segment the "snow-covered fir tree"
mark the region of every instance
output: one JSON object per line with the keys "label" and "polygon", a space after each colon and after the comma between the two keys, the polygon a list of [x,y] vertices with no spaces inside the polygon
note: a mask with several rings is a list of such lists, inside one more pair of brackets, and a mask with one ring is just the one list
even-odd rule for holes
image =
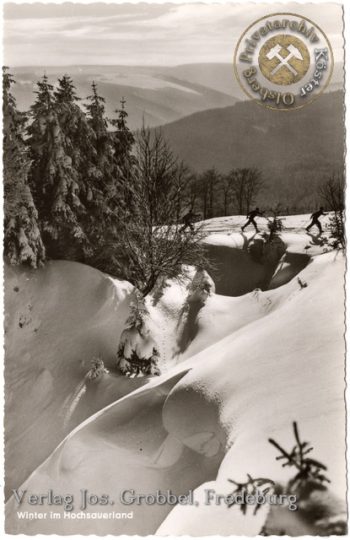
{"label": "snow-covered fir tree", "polygon": [[28,181],[28,172],[30,165],[27,148],[23,137],[26,121],[26,115],[17,110],[15,99],[11,92],[11,86],[15,82],[5,66],[3,70],[3,164],[4,186],[4,253],[7,260],[12,264],[26,263],[36,267],[45,261],[45,251],[38,224],[38,216]]}
{"label": "snow-covered fir tree", "polygon": [[86,211],[83,198],[87,196],[87,187],[81,180],[79,166],[82,161],[88,161],[88,156],[82,146],[85,141],[88,128],[80,109],[76,104],[77,99],[74,87],[70,79],[66,76],[59,80],[55,93],[46,75],[37,83],[36,100],[30,109],[31,123],[28,129],[32,163],[30,171],[30,183],[38,210],[44,241],[50,258],[66,258],[80,261],[89,250],[88,239],[81,225],[81,219]]}
{"label": "snow-covered fir tree", "polygon": [[91,85],[92,89],[92,94],[87,97],[87,103],[85,106],[88,116],[88,121],[95,133],[97,141],[96,145],[99,152],[102,156],[105,152],[106,146],[108,143],[108,121],[105,116],[105,98],[99,95],[97,85],[94,80]]}
{"label": "snow-covered fir tree", "polygon": [[130,314],[126,322],[126,327],[122,332],[117,353],[117,364],[121,372],[126,376],[131,377],[149,375],[160,375],[160,370],[158,366],[158,360],[160,355],[158,347],[150,332],[148,318],[149,320],[149,313],[145,304],[145,300],[139,291],[135,291],[135,295],[133,300],[130,305]]}
{"label": "snow-covered fir tree", "polygon": [[92,381],[96,381],[101,378],[104,374],[108,374],[109,372],[105,367],[102,359],[98,357],[94,357],[91,362],[91,366],[85,377],[87,380]]}
{"label": "snow-covered fir tree", "polygon": [[89,203],[90,215],[94,217],[90,224],[90,234],[94,239],[94,243],[107,241],[107,233],[113,236],[115,232],[119,197],[118,180],[114,165],[114,155],[110,134],[108,130],[108,122],[105,112],[105,99],[99,95],[97,86],[94,81],[92,84],[92,93],[87,99],[87,103],[85,106],[87,113],[87,121],[94,135],[95,161],[94,160],[95,168],[90,170],[91,185],[93,192],[92,197]]}
{"label": "snow-covered fir tree", "polygon": [[[95,253],[91,263],[103,270],[114,274],[118,273],[119,267],[116,260],[119,256],[116,252],[116,246],[120,241],[125,225],[126,216],[130,214],[133,202],[132,177],[133,162],[132,149],[134,139],[126,124],[127,113],[123,107],[119,120],[107,120],[105,112],[105,99],[99,95],[97,85],[92,83],[92,93],[88,98],[88,103],[86,107],[89,124],[95,133],[95,140],[97,159],[96,165],[100,172],[100,179],[96,187],[94,195],[94,202],[95,207],[90,211],[97,216],[91,232],[95,245],[99,244],[99,250]],[[118,129],[114,130],[108,130],[108,122]]]}
{"label": "snow-covered fir tree", "polygon": [[131,214],[133,205],[133,181],[136,161],[133,153],[133,149],[135,142],[135,138],[127,124],[128,114],[125,107],[126,101],[123,97],[121,103],[121,108],[114,111],[118,114],[117,119],[109,119],[111,125],[115,128],[111,133],[111,137],[115,170],[116,175],[118,179],[119,189],[119,207],[121,207],[124,215]]}
{"label": "snow-covered fir tree", "polygon": [[111,119],[109,120],[111,124],[115,129],[112,133],[112,142],[114,153],[114,158],[115,162],[120,168],[122,174],[127,175],[129,171],[125,169],[135,161],[132,155],[132,149],[135,142],[135,139],[127,124],[128,114],[125,107],[126,101],[123,97],[120,103],[122,108],[114,110],[118,115],[116,119]]}
{"label": "snow-covered fir tree", "polygon": [[[85,262],[93,262],[96,252],[99,247],[99,238],[95,230],[100,230],[105,222],[109,207],[106,194],[104,189],[106,168],[105,164],[108,160],[108,147],[101,146],[101,133],[91,116],[87,116],[78,103],[81,99],[77,97],[72,80],[68,76],[64,76],[59,82],[58,88],[54,93],[56,100],[56,107],[62,131],[64,134],[68,152],[72,159],[72,165],[77,174],[79,189],[79,197],[82,211],[79,216],[79,224],[85,236],[83,258]],[[97,100],[101,99],[96,94]]]}

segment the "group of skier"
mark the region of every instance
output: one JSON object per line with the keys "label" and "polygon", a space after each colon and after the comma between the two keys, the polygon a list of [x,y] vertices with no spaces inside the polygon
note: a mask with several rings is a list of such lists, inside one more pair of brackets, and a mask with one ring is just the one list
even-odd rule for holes
{"label": "group of skier", "polygon": [[[247,213],[247,222],[241,227],[242,233],[248,225],[253,225],[257,233],[259,230],[256,221],[255,221],[257,217],[264,217],[264,211],[260,211],[258,207]],[[323,232],[322,226],[319,220],[320,217],[326,215],[324,212],[324,208],[321,206],[318,211],[314,212],[310,217],[310,224],[305,228],[308,233],[312,227],[316,226],[319,230],[319,234],[322,234]],[[194,222],[196,218],[200,217],[200,214],[196,214],[191,210],[186,214],[182,217],[183,225],[180,231],[184,233],[188,227],[192,232],[194,229]]]}
{"label": "group of skier", "polygon": [[[310,217],[310,224],[305,228],[308,233],[312,227],[316,226],[318,229],[320,234],[324,233],[323,232],[322,226],[319,220],[320,216],[325,216],[324,209],[323,207],[320,207],[318,211],[314,212]],[[248,225],[252,224],[257,232],[259,231],[255,218],[259,216],[264,218],[264,212],[261,212],[258,207],[252,211],[247,214],[247,222],[241,227],[242,233]]]}
{"label": "group of skier", "polygon": [[[310,217],[310,224],[305,228],[308,233],[312,227],[316,226],[318,229],[320,234],[324,233],[323,232],[322,226],[319,220],[320,216],[325,216],[324,209],[323,207],[320,207],[318,211],[314,212]],[[258,207],[252,211],[247,214],[247,222],[241,227],[242,233],[248,225],[252,224],[257,232],[259,231],[255,218],[259,216],[264,218],[264,212],[261,212]]]}

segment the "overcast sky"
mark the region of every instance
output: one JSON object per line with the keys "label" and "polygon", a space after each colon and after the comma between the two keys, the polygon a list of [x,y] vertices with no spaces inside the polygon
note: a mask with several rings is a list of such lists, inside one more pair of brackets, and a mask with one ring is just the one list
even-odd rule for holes
{"label": "overcast sky", "polygon": [[336,61],[342,60],[342,6],[335,4],[275,4],[271,5],[253,4],[248,5],[164,4],[67,4],[24,4],[4,3],[4,64],[11,66],[47,66],[80,64],[139,65],[173,65],[204,62],[231,62],[235,43],[245,28],[257,19],[272,12],[294,12],[309,17],[325,31],[332,45]]}

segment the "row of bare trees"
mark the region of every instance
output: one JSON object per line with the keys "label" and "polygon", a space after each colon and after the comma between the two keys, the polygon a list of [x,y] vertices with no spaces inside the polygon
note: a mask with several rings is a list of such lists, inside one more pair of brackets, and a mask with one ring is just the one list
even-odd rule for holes
{"label": "row of bare trees", "polygon": [[227,174],[221,174],[214,167],[198,175],[194,175],[190,176],[184,199],[190,209],[200,212],[203,218],[206,219],[221,215],[237,214],[242,215],[247,214],[257,202],[260,194],[264,188],[264,183],[261,171],[255,168],[237,168],[233,169]]}
{"label": "row of bare trees", "polygon": [[[218,198],[223,204],[223,211],[244,215],[256,204],[264,185],[260,171],[254,168],[236,168],[226,175],[219,175],[213,168],[195,178],[186,167],[175,156],[160,132],[155,132],[143,127],[136,137],[135,152],[135,164],[132,174],[132,213],[120,223],[120,238],[118,246],[114,246],[110,255],[114,265],[130,281],[136,285],[143,295],[147,295],[161,280],[175,277],[181,274],[182,265],[193,265],[199,268],[208,268],[208,262],[201,241],[203,233],[200,225],[183,231],[183,217],[189,211],[199,210],[202,219],[211,218],[217,209],[215,205]],[[334,216],[331,220],[332,235],[344,246],[344,177],[332,177],[321,186],[320,197]],[[274,213],[275,217],[282,212],[279,206]]]}

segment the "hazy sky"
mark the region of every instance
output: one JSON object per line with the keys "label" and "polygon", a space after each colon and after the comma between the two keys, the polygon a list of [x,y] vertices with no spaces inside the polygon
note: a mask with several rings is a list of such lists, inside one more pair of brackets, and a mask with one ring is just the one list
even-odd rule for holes
{"label": "hazy sky", "polygon": [[336,61],[342,59],[342,15],[341,6],[336,4],[277,4],[269,5],[255,4],[217,5],[195,4],[105,4],[101,3],[87,4],[70,3],[60,4],[24,4],[4,3],[4,60],[8,66],[89,64],[162,65],[172,65],[203,62],[231,62],[236,41],[246,27],[260,17],[277,11],[297,13],[309,17],[325,31],[332,45]]}

